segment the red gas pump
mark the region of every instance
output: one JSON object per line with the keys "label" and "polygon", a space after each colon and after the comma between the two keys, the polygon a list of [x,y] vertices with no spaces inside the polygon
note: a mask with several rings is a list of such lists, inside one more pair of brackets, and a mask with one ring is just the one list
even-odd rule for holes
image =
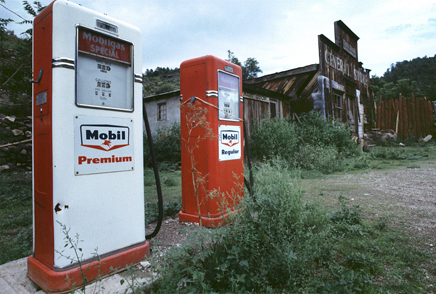
{"label": "red gas pump", "polygon": [[[222,224],[229,213],[243,196],[244,173],[243,158],[243,111],[242,88],[242,70],[239,66],[224,60],[209,55],[182,62],[180,69],[180,91],[182,96],[181,107],[181,130],[182,198],[182,209],[179,214],[179,221],[200,223],[207,227],[213,227]],[[204,115],[205,121],[201,121],[196,112]]]}

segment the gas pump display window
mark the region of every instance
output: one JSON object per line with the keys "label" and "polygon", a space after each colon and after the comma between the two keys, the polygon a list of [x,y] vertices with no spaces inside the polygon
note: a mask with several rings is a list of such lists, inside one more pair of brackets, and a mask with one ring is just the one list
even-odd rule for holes
{"label": "gas pump display window", "polygon": [[218,71],[218,95],[219,117],[220,120],[228,120],[239,121],[240,116],[239,105],[239,77],[222,71]]}
{"label": "gas pump display window", "polygon": [[76,70],[76,103],[78,106],[102,108],[125,111],[133,111],[133,70],[131,57],[132,45],[128,42],[111,37],[82,27],[78,27],[77,32],[78,44]]}

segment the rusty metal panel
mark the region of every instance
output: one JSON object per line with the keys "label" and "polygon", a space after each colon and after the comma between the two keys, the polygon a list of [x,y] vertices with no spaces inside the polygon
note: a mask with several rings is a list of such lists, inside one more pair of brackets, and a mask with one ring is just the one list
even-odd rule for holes
{"label": "rusty metal panel", "polygon": [[316,92],[318,88],[318,76],[321,74],[318,72],[317,71],[315,75],[314,75],[303,89],[299,95],[300,99],[305,100],[310,98],[312,93]]}
{"label": "rusty metal panel", "polygon": [[[271,75],[256,79],[250,82],[251,85],[261,88],[287,96],[291,99],[296,100],[301,99],[300,94],[307,92],[306,86],[310,84],[309,89],[316,89],[315,82],[316,84],[316,77],[318,73],[318,65],[311,65],[306,67],[288,71],[286,72]],[[307,93],[304,98],[304,100],[307,96]]]}

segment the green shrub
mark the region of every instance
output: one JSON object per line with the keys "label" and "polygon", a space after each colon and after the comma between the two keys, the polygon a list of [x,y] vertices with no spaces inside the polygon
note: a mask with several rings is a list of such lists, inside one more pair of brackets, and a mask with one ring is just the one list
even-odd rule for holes
{"label": "green shrub", "polygon": [[301,122],[296,129],[300,143],[305,143],[314,146],[333,146],[339,151],[337,152],[347,156],[352,156],[359,155],[359,149],[356,143],[351,138],[351,132],[349,126],[338,121],[328,122],[316,111],[312,111],[301,116]]}
{"label": "green shrub", "polygon": [[358,206],[353,206],[351,209],[348,205],[348,200],[345,196],[341,196],[340,195],[339,200],[341,204],[340,210],[333,212],[330,217],[331,221],[335,223],[344,223],[350,225],[356,225],[361,224],[361,211]]}
{"label": "green shrub", "polygon": [[[291,168],[302,169],[304,175],[310,170],[312,175],[317,172],[322,173],[328,173],[345,170],[347,167],[356,168],[363,165],[357,164],[351,165],[349,158],[359,158],[363,156],[358,145],[351,138],[351,132],[347,125],[334,121],[330,123],[325,120],[318,112],[313,111],[302,116],[299,123],[284,119],[262,120],[260,125],[255,125],[251,138],[250,146],[253,159],[258,160],[268,160],[279,157],[287,161]],[[363,167],[367,167],[368,163],[366,161]]]}
{"label": "green shrub", "polygon": [[277,118],[270,120],[268,119],[262,120],[261,125],[255,124],[251,136],[250,150],[253,158],[262,159],[270,159],[279,156],[286,160],[293,160],[295,150],[298,140],[294,125],[290,122],[282,118]]}
{"label": "green shrub", "polygon": [[[177,121],[169,127],[165,127],[158,129],[156,133],[152,135],[156,157],[156,159],[160,166],[160,168],[168,168],[168,166],[178,166],[181,160],[181,152],[180,129],[180,125]],[[144,135],[144,161],[146,166],[151,167],[152,165],[151,153],[150,150],[147,135]]]}
{"label": "green shrub", "polygon": [[337,149],[333,146],[325,146],[323,147],[314,145],[304,144],[299,150],[296,157],[296,165],[301,168],[307,170],[317,170],[323,173],[330,173],[336,171],[342,171],[345,167],[345,163],[340,157]]}

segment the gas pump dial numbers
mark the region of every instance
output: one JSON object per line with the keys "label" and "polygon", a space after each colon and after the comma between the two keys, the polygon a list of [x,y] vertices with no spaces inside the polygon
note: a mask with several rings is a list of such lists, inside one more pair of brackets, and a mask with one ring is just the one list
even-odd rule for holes
{"label": "gas pump dial numbers", "polygon": [[218,95],[219,117],[220,120],[239,120],[239,77],[222,71],[218,71]]}

